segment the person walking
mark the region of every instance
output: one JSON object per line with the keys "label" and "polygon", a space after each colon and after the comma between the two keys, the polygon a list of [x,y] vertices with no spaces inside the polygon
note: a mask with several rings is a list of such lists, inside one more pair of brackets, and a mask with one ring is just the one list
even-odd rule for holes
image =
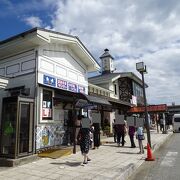
{"label": "person walking", "polygon": [[94,129],[94,135],[93,133],[94,141],[94,149],[98,148],[96,149],[98,149],[100,145],[100,124],[98,123],[93,123]]}
{"label": "person walking", "polygon": [[128,132],[130,139],[131,144],[131,148],[135,148],[136,146],[134,141],[134,137],[135,133],[136,130],[134,126],[130,126],[129,125]]}
{"label": "person walking", "polygon": [[117,142],[118,148],[120,145],[120,141],[122,143],[122,147],[123,147],[125,143],[124,139],[125,135],[125,124],[117,124],[116,123],[115,128],[117,135]]}
{"label": "person walking", "polygon": [[[90,126],[89,128],[85,127],[85,128],[81,126],[79,134],[78,138],[79,136],[80,148],[81,152],[84,158],[83,163],[84,164],[88,164],[88,161],[92,161],[91,160],[88,156],[90,145]],[[81,118],[83,118],[82,116]]]}
{"label": "person walking", "polygon": [[113,125],[113,133],[114,141],[116,144],[117,139],[117,135],[115,125],[115,118],[114,121],[112,125]]}
{"label": "person walking", "polygon": [[139,126],[141,127],[138,127],[136,136],[138,140],[139,146],[139,150],[140,148],[139,154],[143,154],[144,153],[143,142],[143,141],[145,138],[143,130],[143,127]]}

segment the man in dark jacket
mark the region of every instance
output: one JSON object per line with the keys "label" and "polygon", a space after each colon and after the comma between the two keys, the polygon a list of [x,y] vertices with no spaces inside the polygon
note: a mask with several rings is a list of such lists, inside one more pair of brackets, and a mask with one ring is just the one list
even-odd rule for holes
{"label": "man in dark jacket", "polygon": [[131,148],[135,148],[136,146],[134,141],[134,137],[135,133],[136,130],[134,126],[129,126],[128,134],[129,134],[131,144]]}
{"label": "man in dark jacket", "polygon": [[125,132],[125,124],[116,124],[115,127],[117,135],[117,145],[120,146],[120,142],[121,142],[120,140],[122,139],[122,145],[123,147],[125,142],[124,140]]}

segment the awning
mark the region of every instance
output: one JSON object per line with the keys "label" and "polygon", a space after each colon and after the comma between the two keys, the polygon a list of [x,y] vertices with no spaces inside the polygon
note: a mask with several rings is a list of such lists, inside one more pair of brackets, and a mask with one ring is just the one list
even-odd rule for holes
{"label": "awning", "polygon": [[79,104],[76,106],[87,106],[85,107],[90,106],[96,105],[107,106],[112,106],[110,102],[109,104],[109,101],[105,99],[95,96],[88,95],[80,93],[76,93],[62,90],[56,90],[55,94],[54,101],[62,101],[67,103],[71,103],[75,102],[75,104]]}
{"label": "awning", "polygon": [[98,97],[89,95],[85,95],[84,93],[84,95],[86,98],[90,103],[102,105],[111,106],[111,105],[108,100]]}
{"label": "awning", "polygon": [[111,103],[113,103],[118,104],[122,106],[122,105],[125,106],[131,107],[131,103],[117,99],[111,98],[107,98],[107,100]]}

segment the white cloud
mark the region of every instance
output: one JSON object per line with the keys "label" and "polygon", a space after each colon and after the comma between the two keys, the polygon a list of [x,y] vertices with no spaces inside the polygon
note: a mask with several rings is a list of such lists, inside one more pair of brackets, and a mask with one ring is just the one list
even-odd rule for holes
{"label": "white cloud", "polygon": [[[180,49],[180,26],[179,22],[180,16],[180,4],[178,0],[140,0],[136,1],[130,0],[65,0],[56,1],[56,9],[52,17],[52,24],[54,29],[61,32],[73,34],[78,36],[97,59],[103,53],[103,49],[108,48],[113,56],[115,57],[115,65],[119,71],[132,71],[138,74],[135,69],[135,63],[143,60],[148,68],[148,74],[144,77],[149,86],[147,90],[148,100],[149,103],[169,103],[174,101],[180,104],[180,95],[179,91],[180,87],[179,78],[180,73],[179,69]],[[43,0],[49,5],[51,4],[51,0]]]}
{"label": "white cloud", "polygon": [[43,26],[42,20],[38,17],[34,16],[30,16],[32,17],[28,17],[24,18],[24,20],[26,23],[28,25],[32,27],[39,27]]}

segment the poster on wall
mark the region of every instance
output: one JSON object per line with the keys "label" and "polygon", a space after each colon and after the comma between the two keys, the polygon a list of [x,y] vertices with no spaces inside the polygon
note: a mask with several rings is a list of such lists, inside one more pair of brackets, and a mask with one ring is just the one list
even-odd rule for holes
{"label": "poster on wall", "polygon": [[44,146],[48,146],[49,144],[49,140],[50,136],[49,138],[50,133],[48,128],[47,127],[44,127],[43,131],[42,129],[42,145]]}
{"label": "poster on wall", "polygon": [[130,126],[135,126],[135,118],[132,116],[128,116],[126,117],[127,123],[127,125]]}
{"label": "poster on wall", "polygon": [[144,127],[144,118],[136,118],[136,127],[141,127],[139,126]]}
{"label": "poster on wall", "polygon": [[42,111],[42,117],[52,117],[52,110],[49,108],[43,108]]}
{"label": "poster on wall", "polygon": [[46,102],[47,101],[43,101],[43,108],[46,108],[47,107]]}
{"label": "poster on wall", "polygon": [[54,114],[54,119],[55,121],[64,122],[64,110],[59,108],[54,108],[54,112],[53,110]]}
{"label": "poster on wall", "polygon": [[101,114],[99,113],[92,113],[92,123],[101,123]]}
{"label": "poster on wall", "polygon": [[115,114],[115,124],[124,124],[124,115],[120,115],[116,113]]}

